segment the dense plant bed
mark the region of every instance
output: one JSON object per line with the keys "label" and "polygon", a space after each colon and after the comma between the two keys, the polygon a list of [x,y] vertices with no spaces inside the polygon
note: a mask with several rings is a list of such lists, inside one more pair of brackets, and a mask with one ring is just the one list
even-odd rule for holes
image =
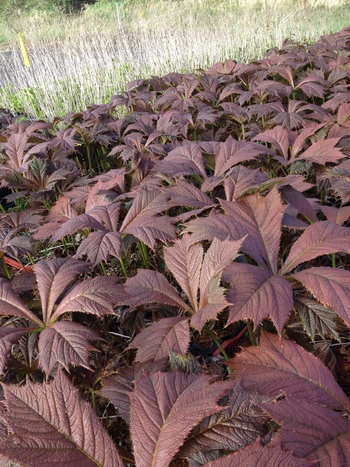
{"label": "dense plant bed", "polygon": [[350,313],[350,162],[350,28],[322,39],[310,46],[287,41],[281,50],[269,50],[265,59],[243,64],[228,60],[197,74],[173,74],[130,83],[128,91],[113,97],[109,103],[50,122],[20,120],[3,111],[0,131],[3,193],[0,239],[3,271],[0,280],[0,360],[3,394],[0,454],[8,460],[35,467],[52,465],[165,467],[170,466],[300,466],[345,467],[350,464],[349,335]]}

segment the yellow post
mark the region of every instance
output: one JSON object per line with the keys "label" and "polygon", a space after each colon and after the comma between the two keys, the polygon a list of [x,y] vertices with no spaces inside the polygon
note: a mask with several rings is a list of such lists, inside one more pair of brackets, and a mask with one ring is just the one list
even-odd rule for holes
{"label": "yellow post", "polygon": [[24,40],[22,33],[19,32],[18,34],[21,50],[25,66],[28,67],[30,67],[30,64],[27,52],[25,45]]}

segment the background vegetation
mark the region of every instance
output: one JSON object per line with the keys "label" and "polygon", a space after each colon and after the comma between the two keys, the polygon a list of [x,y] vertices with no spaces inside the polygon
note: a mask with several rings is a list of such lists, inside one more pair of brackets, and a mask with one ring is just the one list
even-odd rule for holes
{"label": "background vegetation", "polygon": [[[93,4],[83,6],[81,0],[58,0],[54,2],[41,0],[1,0],[1,4],[0,106],[36,118],[53,118],[71,111],[79,111],[92,104],[106,103],[113,94],[125,88],[126,83],[138,78],[166,74],[170,72],[192,72],[197,69],[206,68],[219,60],[230,58],[245,62],[255,58],[261,58],[266,50],[274,46],[280,46],[286,38],[309,43],[318,39],[320,35],[337,31],[350,24],[350,11],[347,6],[349,2],[342,0],[327,1],[323,0],[286,1],[258,0],[245,1],[237,0],[118,0],[100,0]],[[24,65],[17,33],[23,33],[30,62],[29,69]],[[75,9],[76,13],[66,14]]]}

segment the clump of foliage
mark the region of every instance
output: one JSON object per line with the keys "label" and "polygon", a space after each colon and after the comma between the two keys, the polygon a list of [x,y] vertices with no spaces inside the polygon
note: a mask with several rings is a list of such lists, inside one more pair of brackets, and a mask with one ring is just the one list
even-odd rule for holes
{"label": "clump of foliage", "polygon": [[3,461],[12,460],[27,466],[67,465],[84,466],[224,467],[228,466],[345,467],[350,464],[349,336],[350,314],[350,166],[349,162],[350,132],[350,27],[308,46],[287,41],[281,49],[270,50],[264,59],[245,64],[229,60],[194,74],[174,74],[131,82],[128,91],[114,96],[109,103],[47,123],[16,120],[4,110],[1,114],[1,175],[3,192],[0,237],[0,254],[3,270],[0,280],[0,366],[2,381],[0,453]]}

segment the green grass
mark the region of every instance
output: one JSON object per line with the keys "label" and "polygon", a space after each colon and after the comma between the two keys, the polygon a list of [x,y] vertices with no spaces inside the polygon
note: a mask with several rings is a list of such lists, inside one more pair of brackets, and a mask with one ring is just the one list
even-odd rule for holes
{"label": "green grass", "polygon": [[[12,52],[13,60],[10,64],[0,55],[0,63],[2,78],[0,93],[0,106],[39,118],[51,119],[71,111],[79,111],[94,103],[98,104],[107,102],[112,95],[126,88],[126,83],[134,79],[154,75],[164,75],[173,71],[192,72],[199,68],[205,69],[214,63],[229,58],[245,62],[255,58],[262,58],[267,49],[280,45],[287,38],[310,43],[318,39],[320,35],[336,32],[350,24],[350,12],[346,1],[306,0],[302,1],[282,0],[155,0],[101,0],[96,4],[87,8],[79,15],[66,15],[50,1],[51,9],[45,9],[42,1],[36,0],[36,7],[1,14],[3,47]],[[31,66],[27,69],[23,63],[18,40],[18,31],[24,35]]]}

